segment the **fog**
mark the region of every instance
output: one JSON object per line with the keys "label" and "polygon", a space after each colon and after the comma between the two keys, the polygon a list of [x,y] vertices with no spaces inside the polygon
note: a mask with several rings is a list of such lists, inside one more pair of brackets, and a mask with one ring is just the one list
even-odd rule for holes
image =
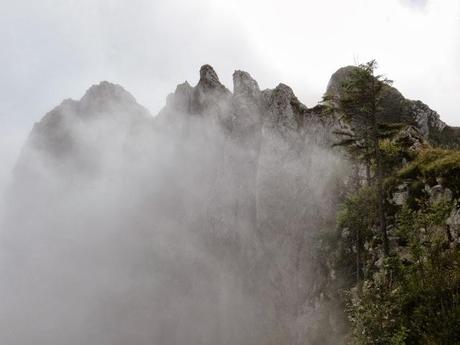
{"label": "fog", "polygon": [[0,4],[0,36],[2,76],[0,84],[0,189],[4,185],[31,124],[66,97],[79,98],[89,86],[101,80],[109,80],[124,86],[155,114],[160,110],[168,93],[183,79],[196,83],[196,67],[206,63],[212,63],[222,75],[225,84],[230,85],[232,71],[238,67],[252,72],[263,87],[274,87],[279,81],[291,85],[305,105],[313,106],[321,98],[330,75],[342,66],[378,59],[382,72],[395,82],[395,86],[408,98],[421,100],[439,113],[444,121],[453,126],[460,126],[458,91],[460,84],[460,2],[456,0],[390,0],[384,1],[342,0],[288,0],[281,2],[274,0],[194,0],[154,0],[40,0],[2,0]]}
{"label": "fog", "polygon": [[320,291],[325,279],[314,248],[320,230],[328,226],[333,216],[338,187],[346,168],[339,156],[328,147],[326,125],[306,116],[299,126],[293,92],[284,85],[262,92],[248,74],[235,71],[233,94],[220,84],[212,69],[203,68],[198,86],[181,85],[168,99],[166,107],[155,118],[120,86],[104,82],[90,88],[80,101],[66,100],[35,125],[22,150],[7,191],[1,230],[0,343],[9,345],[138,344],[336,344],[341,330],[333,305],[329,305]]}

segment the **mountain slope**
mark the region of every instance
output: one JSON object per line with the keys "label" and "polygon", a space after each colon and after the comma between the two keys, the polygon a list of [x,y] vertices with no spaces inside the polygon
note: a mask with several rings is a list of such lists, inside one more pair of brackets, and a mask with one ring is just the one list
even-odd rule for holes
{"label": "mountain slope", "polygon": [[[458,128],[449,126],[441,120],[439,114],[420,101],[415,101],[407,99],[395,88],[390,86],[386,86],[383,94],[382,105],[383,108],[380,114],[384,122],[405,123],[417,127],[424,137],[435,146],[458,147],[460,143],[460,132]],[[339,69],[332,75],[327,87],[326,95],[331,96],[340,96],[343,92],[342,88],[343,84],[353,73],[358,67],[352,66],[348,66]]]}
{"label": "mountain slope", "polygon": [[[248,72],[234,71],[232,93],[224,86],[211,66],[203,65],[197,86],[181,83],[168,98],[165,106],[155,118],[120,86],[104,82],[91,87],[80,101],[67,100],[49,113],[33,128],[16,167],[15,180],[9,191],[5,238],[4,271],[11,279],[2,282],[2,289],[17,297],[2,304],[10,318],[0,320],[0,339],[9,344],[37,343],[158,344],[339,344],[346,330],[340,306],[329,292],[331,271],[318,256],[318,238],[323,229],[333,229],[339,201],[351,174],[349,165],[340,152],[330,148],[335,139],[333,131],[343,125],[338,118],[324,114],[322,105],[309,108],[301,103],[290,87],[281,83],[273,89],[262,90]],[[396,89],[389,88],[388,96],[388,119],[410,123],[430,141],[445,132],[456,133],[442,122],[437,114],[421,103],[406,100]],[[338,93],[349,68],[344,68],[333,74],[327,93]],[[32,328],[24,330],[23,325],[32,324]]]}

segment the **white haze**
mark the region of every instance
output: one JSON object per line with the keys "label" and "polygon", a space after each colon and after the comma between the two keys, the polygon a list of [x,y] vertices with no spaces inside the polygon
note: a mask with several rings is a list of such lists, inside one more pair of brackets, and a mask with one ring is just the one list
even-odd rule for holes
{"label": "white haze", "polygon": [[[143,344],[155,339],[158,345],[181,344],[190,336],[200,345],[219,339],[224,344],[240,335],[241,343],[258,342],[277,321],[269,318],[264,325],[260,314],[274,316],[261,306],[274,292],[249,293],[239,286],[242,267],[228,268],[228,259],[215,260],[216,256],[201,239],[209,235],[209,214],[226,214],[226,203],[232,203],[242,192],[233,190],[224,174],[227,170],[222,160],[223,146],[229,163],[247,151],[224,140],[214,127],[196,126],[185,137],[177,132],[166,134],[161,130],[141,134],[134,143],[136,151],[123,154],[126,144],[99,135],[101,128],[94,123],[92,131],[76,126],[77,137],[84,137],[86,147],[98,146],[101,152],[84,152],[82,159],[88,167],[99,161],[96,170],[82,171],[71,166],[56,171],[35,161],[35,154],[28,155],[27,163],[43,178],[16,190],[15,201],[0,202],[0,208],[8,207],[9,227],[1,227],[2,245],[9,250],[2,253],[2,274],[12,277],[3,281],[1,333],[7,344],[61,345],[70,334],[73,343],[122,344]],[[376,58],[384,71],[407,98],[420,99],[439,112],[448,124],[459,126],[457,92],[460,86],[460,3],[455,0],[324,1],[226,0],[172,1],[71,0],[15,1],[0,0],[0,38],[2,75],[0,82],[0,194],[12,180],[12,170],[34,122],[67,97],[78,99],[89,86],[103,79],[122,84],[155,114],[164,104],[166,96],[183,80],[196,81],[196,69],[204,63],[212,63],[228,86],[235,68],[247,69],[258,79],[262,87],[272,87],[280,81],[290,85],[305,104],[312,106],[321,98],[330,75],[341,66]],[[340,171],[335,155],[311,144],[303,162],[292,161],[288,172],[298,171],[273,190],[290,195],[300,181],[309,188],[292,195],[304,203],[281,198],[279,202],[294,206],[294,220],[299,207],[307,205],[311,213],[328,210],[327,200],[321,197],[332,192],[330,183]],[[258,240],[243,238],[245,258],[241,261],[262,264]],[[301,318],[294,321],[288,317],[292,334],[302,335],[307,321]],[[286,256],[275,254],[271,264],[289,267]],[[268,155],[266,172],[277,167],[276,160]],[[171,338],[172,331],[168,316],[175,322],[178,338]],[[152,309],[165,308],[167,314],[148,314]],[[228,195],[228,199],[209,200],[209,195]],[[306,275],[297,279],[309,278],[312,268],[305,268]],[[32,342],[37,333],[43,343]],[[309,172],[302,178],[298,169]],[[283,282],[292,278],[287,271]],[[108,132],[118,133],[117,127]],[[286,216],[278,214],[281,222]]]}
{"label": "white haze", "polygon": [[[340,159],[326,146],[321,146],[321,127],[308,126],[312,133],[302,137],[286,132],[286,137],[270,126],[239,139],[216,123],[216,118],[230,116],[234,105],[210,98],[210,102],[218,105],[203,116],[178,113],[170,110],[154,122],[149,114],[121,91],[123,101],[106,104],[107,94],[93,87],[79,103],[84,112],[75,111],[75,101],[67,101],[45,118],[30,137],[15,170],[15,178],[7,193],[6,217],[1,232],[0,343],[12,345],[59,345],[96,344],[100,345],[265,344],[304,344],[317,328],[335,316],[334,304],[318,311],[315,305],[319,300],[321,276],[314,251],[315,238],[333,212],[338,180],[344,173]],[[336,334],[324,332],[314,336],[334,342]]]}
{"label": "white haze", "polygon": [[296,1],[256,0],[252,1],[204,0],[193,1],[173,0],[166,1],[130,0],[68,0],[16,1],[0,0],[0,7],[0,63],[2,70],[0,83],[0,190],[32,124],[63,99],[70,97],[77,98],[91,85],[101,80],[108,80],[121,84],[136,95],[140,101],[155,113],[160,109],[167,94],[182,80],[196,81],[195,70],[204,63],[212,63],[228,85],[233,69],[240,68],[251,72],[263,87],[270,87],[281,81],[291,86],[306,105],[314,105],[321,97],[330,75],[339,67],[375,58],[380,62],[382,71],[396,81],[395,85],[409,98],[422,100],[440,113],[443,120],[452,125],[460,125],[457,91],[460,87],[460,3],[456,0],[398,0],[378,1],[356,0]]}

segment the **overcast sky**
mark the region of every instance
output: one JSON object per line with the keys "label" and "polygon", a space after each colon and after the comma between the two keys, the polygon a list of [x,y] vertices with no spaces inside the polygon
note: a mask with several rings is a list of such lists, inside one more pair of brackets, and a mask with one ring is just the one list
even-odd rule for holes
{"label": "overcast sky", "polygon": [[18,152],[20,146],[34,123],[65,98],[79,99],[89,86],[101,80],[108,80],[122,85],[155,114],[163,106],[166,96],[182,81],[197,82],[199,67],[206,62],[213,65],[223,82],[231,89],[231,75],[235,69],[248,70],[263,88],[271,88],[282,82],[291,86],[299,98],[308,106],[313,106],[321,98],[331,74],[339,67],[376,58],[380,65],[380,71],[395,81],[395,86],[408,98],[422,100],[440,113],[443,120],[452,125],[460,126],[460,0],[216,0],[0,0],[0,64],[2,68],[0,75],[0,186]]}

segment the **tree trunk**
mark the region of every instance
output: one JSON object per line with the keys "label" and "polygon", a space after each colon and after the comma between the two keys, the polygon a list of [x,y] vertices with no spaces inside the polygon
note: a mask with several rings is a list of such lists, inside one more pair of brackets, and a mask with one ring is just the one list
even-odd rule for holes
{"label": "tree trunk", "polygon": [[365,134],[364,132],[365,138],[364,136],[365,144],[365,152],[366,158],[365,156],[366,172],[366,181],[368,186],[371,186],[372,183],[371,178],[371,161],[369,151],[370,143],[369,136],[368,127],[366,124],[365,130]]}
{"label": "tree trunk", "polygon": [[389,255],[389,244],[385,218],[384,201],[383,178],[384,178],[383,174],[382,159],[381,151],[379,145],[379,133],[377,117],[376,115],[377,111],[377,102],[375,88],[375,79],[372,74],[372,87],[371,91],[372,101],[372,112],[371,116],[372,124],[373,135],[374,151],[376,162],[376,175],[378,207],[379,229],[382,236],[384,255],[387,256]]}
{"label": "tree trunk", "polygon": [[383,177],[381,161],[381,154],[380,149],[378,146],[378,142],[377,140],[376,159],[376,164],[377,186],[378,208],[379,225],[379,229],[382,236],[384,253],[385,257],[389,255],[389,242],[387,233],[385,216],[384,203]]}

